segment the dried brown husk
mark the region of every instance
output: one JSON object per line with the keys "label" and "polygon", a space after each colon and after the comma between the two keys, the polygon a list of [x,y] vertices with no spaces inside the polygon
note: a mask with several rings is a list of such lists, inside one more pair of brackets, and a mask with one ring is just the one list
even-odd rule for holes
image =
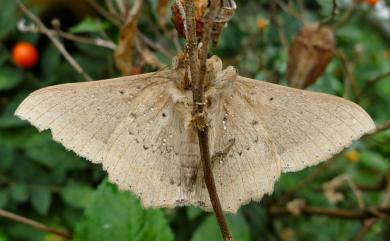
{"label": "dried brown husk", "polygon": [[315,82],[323,73],[334,55],[336,40],[332,29],[331,28],[314,23],[303,26],[293,41],[289,49],[288,68],[287,78],[288,80],[289,86],[302,89],[306,88]]}

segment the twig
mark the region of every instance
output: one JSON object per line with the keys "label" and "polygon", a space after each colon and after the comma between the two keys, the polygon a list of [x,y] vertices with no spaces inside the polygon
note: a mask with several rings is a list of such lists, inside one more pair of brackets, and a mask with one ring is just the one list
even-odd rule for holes
{"label": "twig", "polygon": [[126,12],[126,8],[124,3],[123,0],[116,0],[116,3],[118,7],[122,14],[124,14]]}
{"label": "twig", "polygon": [[[362,192],[374,192],[384,190],[386,187],[386,177],[383,177],[381,180],[376,183],[372,185],[366,185],[358,184],[357,183],[356,188]],[[344,185],[336,189],[337,191],[344,192],[349,190],[351,189]],[[323,189],[321,188],[315,188],[314,191],[317,192],[323,192]]]}
{"label": "twig", "polygon": [[277,30],[280,42],[286,52],[289,48],[289,43],[285,34],[283,27],[283,23],[279,17],[277,15],[277,5],[275,1],[276,0],[272,0],[270,4],[270,17],[271,21],[275,26]]}
{"label": "twig", "polygon": [[337,156],[335,156],[335,157],[328,161],[317,166],[316,169],[305,178],[301,181],[299,182],[292,188],[287,192],[278,200],[278,204],[284,204],[300,190],[304,187],[309,184],[316,178],[320,175],[324,173],[325,170],[329,168],[334,161],[335,161]]}
{"label": "twig", "polygon": [[[73,41],[81,43],[95,45],[100,47],[104,47],[112,50],[116,48],[116,46],[114,42],[107,40],[106,40],[99,38],[89,38],[81,36],[79,36],[65,32],[59,29],[53,30],[54,29],[49,29],[49,30],[53,35],[57,36]],[[27,25],[25,20],[21,19],[18,23],[18,30],[22,32],[42,33],[46,33],[43,31],[35,25],[34,24],[28,25]]]}
{"label": "twig", "polygon": [[349,87],[352,91],[355,96],[357,92],[356,87],[356,80],[353,73],[354,66],[348,62],[347,58],[344,53],[340,50],[339,50],[334,52],[335,56],[337,56],[341,62],[346,76],[344,83],[344,90],[343,97],[347,99]]}
{"label": "twig", "polygon": [[172,31],[172,36],[173,42],[177,52],[181,52],[182,50],[182,48],[179,41],[179,37],[177,31],[173,30],[175,31]]}
{"label": "twig", "polygon": [[386,122],[381,125],[377,126],[373,131],[368,133],[363,136],[364,138],[367,137],[374,135],[380,132],[385,131],[389,129],[390,129],[390,120],[387,120]]}
{"label": "twig", "polygon": [[[203,27],[203,32],[199,54],[200,72],[200,78],[198,82],[198,86],[196,86],[197,90],[202,97],[197,100],[202,102],[201,103],[205,102],[203,101],[205,81],[206,67],[207,56],[208,54],[209,44],[211,37],[213,27],[215,18],[218,11],[220,7],[220,1],[214,0],[213,0],[209,2],[210,5],[206,14],[205,19],[205,23]],[[199,107],[203,108],[203,104]]]}
{"label": "twig", "polygon": [[57,235],[67,239],[72,239],[72,235],[70,234],[66,231],[64,231],[49,227],[44,224],[40,223],[36,221],[19,215],[0,209],[0,216],[17,222],[27,225],[39,230]]}
{"label": "twig", "polygon": [[321,21],[320,25],[326,25],[334,21],[335,18],[338,13],[338,4],[337,0],[333,0],[332,3],[332,7],[331,16],[328,17]]}
{"label": "twig", "polygon": [[359,103],[361,99],[368,91],[370,89],[377,83],[381,80],[386,78],[389,77],[390,77],[390,71],[379,75],[368,81],[366,85],[364,86],[360,92],[356,97],[356,103]]}
{"label": "twig", "polygon": [[121,27],[120,31],[118,47],[115,50],[114,57],[115,55],[115,62],[118,69],[125,75],[130,75],[132,68],[132,63],[131,54],[133,45],[136,38],[137,28],[137,21],[143,4],[143,0],[135,0],[132,9],[126,18],[124,26]]}
{"label": "twig", "polygon": [[162,44],[156,43],[155,43],[151,40],[145,35],[139,31],[137,31],[137,35],[141,41],[151,48],[158,51],[163,54],[163,55],[169,59],[171,59],[173,58],[172,54],[168,52],[165,48],[160,45]]}
{"label": "twig", "polygon": [[[372,226],[376,223],[377,219],[374,218],[365,220],[364,219],[363,226],[355,238],[354,241],[362,241],[365,236],[370,230]],[[386,177],[382,180],[384,180],[384,188],[387,188],[387,192],[385,196],[383,198],[381,204],[382,207],[384,207],[387,205],[388,205],[390,198],[390,168],[389,168],[386,174]]]}
{"label": "twig", "polygon": [[107,11],[103,8],[94,0],[87,0],[90,5],[100,14],[108,20],[110,21],[116,25],[120,27],[122,26],[121,20],[116,18],[117,17],[111,14],[111,13]]}
{"label": "twig", "polygon": [[119,19],[123,20],[123,14],[122,12],[118,12],[118,11],[113,4],[112,0],[107,0],[105,1],[108,9],[109,13],[111,13],[111,15],[117,19]]}
{"label": "twig", "polygon": [[37,26],[51,41],[54,45],[62,54],[65,58],[79,74],[81,74],[87,81],[91,81],[93,80],[83,69],[77,62],[67,51],[64,46],[60,43],[56,36],[43,24],[41,20],[32,13],[20,0],[16,0],[17,3],[21,9]]}
{"label": "twig", "polygon": [[305,5],[305,1],[303,0],[297,0],[298,4],[299,5],[301,14],[303,17],[303,19],[305,15],[307,10]]}
{"label": "twig", "polygon": [[280,8],[287,13],[294,17],[303,22],[303,17],[297,12],[293,9],[292,9],[290,5],[288,7],[283,1],[279,0],[274,0],[277,5],[279,5]]}
{"label": "twig", "polygon": [[[217,192],[211,166],[211,160],[209,146],[208,128],[205,115],[203,111],[204,95],[204,76],[199,73],[206,73],[202,69],[206,64],[208,45],[210,39],[214,15],[218,9],[220,2],[215,0],[210,1],[209,11],[203,31],[201,52],[198,57],[198,48],[196,32],[195,12],[195,8],[193,0],[185,0],[185,14],[187,49],[189,56],[189,61],[191,76],[194,106],[193,115],[197,123],[199,145],[202,165],[203,166],[204,178],[216,218],[222,233],[223,239],[226,241],[231,241],[232,237],[229,231],[222,209]],[[204,62],[198,62],[199,60]]]}
{"label": "twig", "polygon": [[348,21],[352,15],[356,8],[360,2],[361,1],[353,0],[351,4],[349,6],[346,12],[343,16],[338,19],[340,19],[336,24],[334,27],[335,30],[341,27],[348,22]]}
{"label": "twig", "polygon": [[363,228],[361,229],[357,235],[353,240],[354,241],[362,241],[365,236],[367,233],[375,223],[378,220],[373,218],[372,219],[364,220],[363,224]]}
{"label": "twig", "polygon": [[[301,208],[301,214],[308,215],[318,215],[344,219],[358,220],[372,218],[377,218],[381,219],[390,220],[390,207],[378,207],[368,208],[356,210],[332,209],[327,208],[315,207],[306,206]],[[270,214],[276,216],[281,216],[292,215],[288,209],[284,207],[271,206],[269,209]]]}

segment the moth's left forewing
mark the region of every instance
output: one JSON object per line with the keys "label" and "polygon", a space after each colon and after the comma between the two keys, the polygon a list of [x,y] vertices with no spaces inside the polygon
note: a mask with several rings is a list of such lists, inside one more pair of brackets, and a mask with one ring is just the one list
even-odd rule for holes
{"label": "moth's left forewing", "polygon": [[20,118],[28,121],[33,125],[37,127],[40,131],[50,129],[52,133],[53,139],[59,142],[69,149],[95,163],[99,163],[102,161],[103,151],[110,136],[116,127],[129,113],[129,106],[137,97],[141,93],[150,88],[162,86],[169,81],[172,71],[157,72],[98,81],[57,85],[41,89],[36,91],[31,94],[20,104],[15,113]]}
{"label": "moth's left forewing", "polygon": [[342,150],[364,134],[374,129],[375,125],[369,115],[359,106],[345,99],[331,95],[296,89],[242,77],[238,77],[235,86],[235,92],[239,95],[252,106],[252,111],[255,112],[264,124],[265,129],[276,147],[279,154],[282,160],[284,172],[300,170],[308,166],[314,165],[329,158]]}

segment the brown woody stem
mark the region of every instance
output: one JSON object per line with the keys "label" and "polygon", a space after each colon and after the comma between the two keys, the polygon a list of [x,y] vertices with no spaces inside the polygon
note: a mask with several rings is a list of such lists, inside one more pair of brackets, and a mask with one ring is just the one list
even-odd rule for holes
{"label": "brown woody stem", "polygon": [[215,13],[218,9],[219,5],[218,1],[211,1],[202,38],[202,45],[200,53],[198,55],[198,46],[196,33],[195,10],[195,6],[193,0],[185,0],[185,10],[186,36],[187,44],[186,49],[189,56],[189,62],[191,75],[194,107],[193,115],[196,120],[198,129],[198,137],[200,150],[201,160],[203,168],[205,182],[210,198],[211,203],[224,240],[227,241],[231,241],[232,237],[229,231],[218,196],[211,165],[211,157],[209,148],[208,129],[206,117],[204,113],[204,82],[206,70],[206,64],[209,42]]}
{"label": "brown woody stem", "polygon": [[23,224],[28,225],[34,228],[39,230],[57,235],[67,239],[72,239],[72,235],[65,231],[64,231],[49,227],[43,224],[36,221],[10,212],[0,209],[0,216]]}
{"label": "brown woody stem", "polygon": [[[304,207],[299,211],[304,215],[315,215],[326,216],[335,218],[357,220],[362,220],[370,218],[377,218],[386,220],[390,220],[390,207],[375,207],[356,210],[333,209],[327,208],[316,207],[312,207],[306,206],[308,207]],[[283,207],[271,206],[268,211],[272,216],[278,216],[293,215],[287,208]]]}

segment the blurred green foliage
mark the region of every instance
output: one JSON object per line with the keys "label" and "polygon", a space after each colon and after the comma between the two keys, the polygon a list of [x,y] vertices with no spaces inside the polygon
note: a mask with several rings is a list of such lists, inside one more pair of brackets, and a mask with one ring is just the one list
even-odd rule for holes
{"label": "blurred green foliage", "polygon": [[[94,165],[70,152],[52,140],[49,132],[40,133],[26,123],[13,116],[16,106],[32,91],[45,86],[62,83],[83,81],[82,77],[72,68],[44,35],[33,33],[22,33],[17,30],[17,22],[24,17],[13,1],[0,0],[0,209],[5,209],[39,221],[53,227],[72,231],[76,241],[99,240],[103,241],[142,240],[183,241],[222,240],[214,217],[194,207],[184,207],[173,210],[144,210],[137,199],[128,193],[119,192],[115,186],[103,180],[105,175],[99,166]],[[379,125],[390,118],[390,78],[382,79],[369,89],[364,89],[369,80],[390,70],[390,34],[384,18],[379,18],[379,9],[360,3],[347,22],[336,31],[338,49],[344,52],[348,61],[352,66],[358,92],[365,91],[360,103]],[[263,240],[303,241],[308,240],[329,241],[334,240],[349,241],[358,233],[362,226],[360,221],[342,220],[321,216],[295,216],[272,218],[267,214],[267,207],[302,180],[318,168],[312,167],[299,172],[284,174],[276,184],[274,194],[263,199],[262,203],[251,203],[241,208],[237,215],[227,215],[228,222],[236,241]],[[261,32],[256,26],[256,21],[261,18],[271,20],[270,1],[246,1],[240,0],[236,14],[224,32],[218,46],[212,50],[224,59],[225,63],[236,66],[241,75],[286,84],[286,74],[288,51],[281,45],[278,31],[273,21]],[[358,158],[353,161],[342,153],[331,163],[329,168],[297,193],[295,197],[305,199],[309,205],[333,208],[358,209],[356,200],[350,189],[344,192],[344,200],[337,204],[330,204],[320,189],[324,183],[339,175],[346,173],[358,184],[374,185],[384,176],[389,168],[390,146],[390,132],[386,131],[353,144],[348,150],[357,150]],[[66,47],[85,70],[95,79],[101,79],[120,76],[115,68],[112,50],[70,41],[63,41]],[[86,15],[83,20],[71,19],[65,14],[58,16],[62,30],[89,37],[97,37],[104,30],[113,41],[117,41],[118,30],[116,26],[96,14]],[[147,0],[139,21],[139,30],[173,54],[175,53],[170,34],[174,29],[167,15],[167,31],[157,29],[157,0]],[[346,92],[348,98],[355,99],[351,89],[345,89],[346,75],[340,60],[335,58],[329,65],[325,73],[310,89],[341,96]],[[0,217],[0,241],[22,240],[31,241],[41,240],[48,241],[63,240],[55,236]],[[19,41],[29,41],[37,47],[40,57],[38,65],[31,69],[19,69],[13,63],[11,57],[12,46]],[[306,1],[306,10],[303,16],[306,21],[319,21],[330,15],[332,0],[320,1]],[[281,28],[290,43],[302,25],[301,21],[278,8],[276,15],[283,23]],[[363,240],[372,241],[389,240],[390,224],[377,221]],[[378,206],[384,195],[384,191],[364,192],[364,200],[367,206]],[[33,12],[41,15],[45,23],[50,26],[50,7],[30,5]],[[340,1],[339,14],[344,15],[352,1]],[[169,64],[171,60],[156,52],[156,56],[165,64]],[[382,1],[381,6],[389,11],[389,2]],[[149,66],[144,66],[145,71],[154,70]],[[293,5],[299,12],[298,4]],[[135,57],[134,63],[140,64]]]}

